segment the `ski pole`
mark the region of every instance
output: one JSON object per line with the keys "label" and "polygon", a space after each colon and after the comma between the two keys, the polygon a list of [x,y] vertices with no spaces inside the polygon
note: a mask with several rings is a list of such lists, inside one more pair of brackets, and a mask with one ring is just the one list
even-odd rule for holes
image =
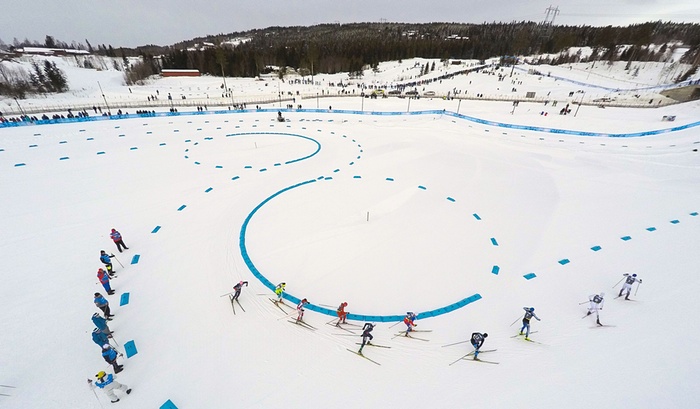
{"label": "ski pole", "polygon": [[518,321],[522,319],[520,316],[519,318],[514,321],[510,326],[512,327],[512,325],[513,325],[518,322]]}
{"label": "ski pole", "polygon": [[293,311],[286,315],[278,319],[279,320],[280,320],[291,317],[294,314],[299,312],[297,310],[293,310]]}
{"label": "ski pole", "polygon": [[111,255],[111,257],[113,257],[118,263],[123,269],[125,267],[122,264],[115,255]]}
{"label": "ski pole", "polygon": [[[100,407],[104,409],[104,407],[98,397],[94,388],[95,387],[91,387],[91,389],[94,395],[100,406]],[[92,383],[90,379],[88,379],[88,384],[91,385],[92,385]]]}
{"label": "ski pole", "polygon": [[397,322],[389,327],[390,328],[392,328],[402,322],[404,321],[397,321]]}
{"label": "ski pole", "polygon": [[225,294],[224,294],[219,297],[222,297],[233,294],[235,292],[230,292]]}
{"label": "ski pole", "polygon": [[446,347],[460,344],[468,342],[468,340],[464,340],[466,341],[462,341],[458,342],[445,345],[440,346],[442,347]]}
{"label": "ski pole", "polygon": [[577,305],[581,305],[591,302],[589,301],[584,301],[586,302],[582,302]]}
{"label": "ski pole", "polygon": [[640,285],[641,285],[641,280],[640,283],[639,281],[636,289],[635,292],[635,296],[636,296]]}
{"label": "ski pole", "polygon": [[623,281],[626,277],[622,276],[624,277],[618,281],[612,288],[614,289],[619,283]]}

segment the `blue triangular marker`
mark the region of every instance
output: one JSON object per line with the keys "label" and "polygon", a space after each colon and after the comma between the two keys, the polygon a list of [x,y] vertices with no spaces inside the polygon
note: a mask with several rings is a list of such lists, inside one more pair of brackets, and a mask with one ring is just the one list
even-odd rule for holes
{"label": "blue triangular marker", "polygon": [[129,293],[127,292],[128,293],[123,293],[120,298],[120,306],[123,306],[128,304],[129,302]]}

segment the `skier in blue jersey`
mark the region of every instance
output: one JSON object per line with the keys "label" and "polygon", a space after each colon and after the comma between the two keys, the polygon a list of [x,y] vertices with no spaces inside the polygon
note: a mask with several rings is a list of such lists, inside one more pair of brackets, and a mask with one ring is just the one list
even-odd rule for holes
{"label": "skier in blue jersey", "polygon": [[533,307],[523,307],[525,314],[522,321],[523,325],[520,331],[519,335],[523,335],[523,330],[526,330],[525,336],[525,340],[529,340],[530,328],[530,321],[533,317],[539,321],[541,319],[534,314],[535,308]]}

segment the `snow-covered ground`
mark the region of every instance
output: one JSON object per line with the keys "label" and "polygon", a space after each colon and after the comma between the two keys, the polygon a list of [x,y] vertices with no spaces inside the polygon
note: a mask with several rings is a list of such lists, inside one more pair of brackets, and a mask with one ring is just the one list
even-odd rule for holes
{"label": "snow-covered ground", "polygon": [[[545,128],[541,131],[521,131],[439,114],[378,116],[320,112],[284,112],[288,122],[276,122],[276,104],[267,111],[138,118],[0,129],[0,268],[3,278],[0,288],[0,385],[2,408],[111,408],[103,393],[88,390],[86,379],[108,368],[91,338],[92,293],[103,290],[96,280],[99,250],[116,251],[108,236],[111,227],[121,231],[130,250],[118,255],[116,295],[109,297],[116,318],[110,323],[120,350],[131,340],[139,352],[126,360],[118,379],[134,390],[116,405],[123,408],[158,408],[169,399],[179,408],[354,408],[383,407],[696,408],[700,330],[693,322],[697,307],[700,222],[699,103],[652,109],[605,109],[583,106],[576,115],[557,116],[560,106],[521,103],[513,113],[510,102],[328,98],[319,100],[321,108],[392,112],[444,109],[480,119]],[[253,272],[275,284],[284,280],[290,296],[309,299],[314,307],[333,309],[344,300],[353,314],[389,316],[436,311],[468,299],[474,301],[445,314],[417,319],[420,341],[394,336],[404,325],[378,321],[373,341],[392,348],[364,348],[364,354],[382,365],[376,365],[345,350],[358,348],[359,336],[326,324],[332,317],[308,310],[304,319],[318,330],[310,331],[289,322],[268,299],[273,294]],[[129,94],[116,78],[71,76],[71,85],[93,99],[91,82],[99,80],[109,97],[147,94],[218,87],[216,78],[158,80]],[[499,365],[455,360],[469,352],[468,343],[442,347],[468,338],[473,331],[488,332],[483,358]],[[613,134],[668,129],[673,125],[687,128],[645,137],[584,137],[545,131],[552,128]],[[533,344],[514,337],[523,306],[534,306],[541,321],[533,321]],[[601,321],[610,327],[596,328],[593,317],[584,318],[589,294],[607,293]],[[635,272],[644,280],[628,301],[614,299],[624,272]],[[569,95],[562,82],[518,73],[536,91]],[[498,87],[497,76],[471,73],[460,86],[472,92]],[[226,294],[238,280],[248,280],[234,314]],[[258,80],[235,80],[243,95],[266,89]],[[597,87],[621,83],[601,71],[588,80]],[[83,96],[71,94],[57,97],[76,104]],[[676,123],[661,122],[662,115],[677,115]],[[655,73],[639,77],[653,85]],[[119,306],[124,293],[129,293],[129,304]],[[315,108],[315,101],[304,100],[305,108]]]}
{"label": "snow-covered ground", "polygon": [[[611,65],[605,62],[567,64],[558,66],[519,64],[514,69],[510,67],[494,68],[499,59],[485,60],[486,69],[439,80],[437,78],[481,66],[477,60],[452,60],[445,62],[435,59],[418,58],[380,63],[377,70],[367,69],[361,78],[352,78],[346,73],[302,77],[293,73],[280,80],[273,74],[255,80],[248,78],[225,78],[226,87],[232,91],[232,98],[224,94],[224,80],[220,77],[205,76],[196,78],[175,77],[163,78],[157,77],[140,86],[125,86],[122,72],[114,68],[123,66],[123,60],[104,57],[22,57],[13,62],[0,62],[6,69],[31,71],[32,60],[41,63],[46,59],[54,62],[66,74],[70,88],[69,92],[57,95],[34,96],[19,102],[24,110],[33,112],[44,107],[51,111],[63,111],[76,106],[118,107],[133,113],[139,106],[169,108],[168,95],[172,96],[174,104],[187,104],[178,110],[194,110],[196,106],[228,106],[243,102],[255,105],[259,101],[286,98],[282,103],[307,108],[316,107],[316,97],[347,95],[359,97],[362,92],[369,93],[378,88],[388,91],[415,81],[429,82],[404,88],[403,91],[416,91],[420,95],[434,95],[433,99],[441,99],[446,96],[456,96],[460,98],[474,98],[528,101],[527,92],[534,93],[534,100],[564,103],[593,103],[602,99],[619,104],[644,105],[674,102],[658,93],[663,89],[677,86],[672,80],[689,70],[690,65],[676,62],[680,55],[675,55],[667,62],[635,62],[626,71],[627,61],[616,62]],[[20,110],[15,100],[0,96],[0,112],[7,114],[19,114]],[[81,68],[86,58],[99,70]],[[422,67],[426,64],[435,70],[422,76]],[[700,72],[689,79],[700,80]],[[527,73],[536,70],[539,74]],[[149,101],[153,96],[158,100]]]}

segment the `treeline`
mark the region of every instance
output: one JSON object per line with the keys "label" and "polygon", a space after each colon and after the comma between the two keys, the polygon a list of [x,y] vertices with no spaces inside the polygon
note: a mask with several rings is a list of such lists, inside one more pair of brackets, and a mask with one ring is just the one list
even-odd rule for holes
{"label": "treeline", "polygon": [[31,72],[20,68],[12,68],[0,63],[0,95],[5,95],[15,98],[25,98],[26,94],[41,93],[58,93],[68,91],[68,83],[64,72],[58,68],[54,62],[44,60],[42,65],[33,61]]}
{"label": "treeline", "polygon": [[[328,24],[309,27],[278,27],[205,37],[177,44],[163,52],[162,68],[197,69],[210,75],[255,76],[266,71],[267,66],[292,67],[304,73],[358,72],[365,66],[375,67],[380,61],[399,60],[417,57],[447,59],[484,59],[500,56],[543,54],[556,54],[571,47],[593,47],[595,59],[615,60],[626,59],[657,61],[665,57],[667,48],[675,42],[694,45],[686,61],[696,65],[700,40],[700,25],[696,24],[652,22],[624,27],[558,26],[547,27],[533,22],[515,22],[513,23],[467,24],[432,23],[428,24],[367,23],[335,25]],[[218,47],[192,50],[195,45],[205,42],[219,44],[233,37],[250,39],[235,46],[225,44]],[[581,56],[561,54],[560,58],[550,58],[545,62],[556,63],[584,61]],[[667,44],[662,51],[650,49],[649,44]],[[632,45],[623,52],[620,45]]]}

